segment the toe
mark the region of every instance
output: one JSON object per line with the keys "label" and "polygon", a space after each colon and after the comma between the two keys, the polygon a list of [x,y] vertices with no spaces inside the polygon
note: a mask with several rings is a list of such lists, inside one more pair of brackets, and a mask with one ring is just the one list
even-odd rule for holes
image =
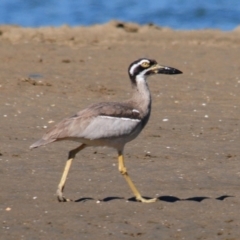
{"label": "toe", "polygon": [[157,201],[157,198],[150,199],[146,199],[142,197],[140,197],[135,200],[145,203],[152,203]]}

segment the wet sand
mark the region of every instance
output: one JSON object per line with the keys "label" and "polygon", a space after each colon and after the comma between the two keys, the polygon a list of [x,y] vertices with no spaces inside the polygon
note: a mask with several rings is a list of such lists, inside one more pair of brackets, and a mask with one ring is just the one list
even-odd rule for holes
{"label": "wet sand", "polygon": [[[240,35],[239,28],[231,32],[223,32],[215,30],[193,31],[175,31],[151,25],[141,26],[129,23],[110,22],[104,25],[71,28],[67,26],[56,28],[25,29],[14,26],[0,26],[0,119],[1,123],[0,148],[0,221],[1,225],[0,232],[1,239],[159,239],[163,240],[182,239],[211,239],[240,240],[240,167],[239,163],[240,73],[239,57]],[[63,118],[70,116],[92,103],[100,101],[116,101],[130,98],[131,88],[127,73],[128,64],[141,57],[155,58],[159,63],[180,69],[184,74],[171,76],[165,75],[151,77],[148,81],[153,100],[152,113],[148,124],[138,138],[128,144],[125,149],[125,159],[129,174],[142,194],[147,197],[156,197],[160,200],[151,204],[145,204],[134,201],[131,191],[118,171],[116,151],[106,148],[88,148],[78,154],[70,171],[64,194],[78,202],[61,203],[57,201],[55,192],[61,176],[69,150],[78,146],[73,142],[60,142],[30,151],[29,146],[41,137],[45,131]]]}

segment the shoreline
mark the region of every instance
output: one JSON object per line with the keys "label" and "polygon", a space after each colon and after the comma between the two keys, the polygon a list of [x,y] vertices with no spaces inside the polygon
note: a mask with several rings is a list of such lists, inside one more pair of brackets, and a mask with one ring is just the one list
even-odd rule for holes
{"label": "shoreline", "polygon": [[111,21],[105,24],[89,26],[89,27],[80,26],[76,27],[71,27],[67,25],[64,25],[60,27],[51,27],[27,28],[18,26],[6,25],[0,25],[0,41],[7,41],[15,44],[18,43],[30,42],[53,43],[64,45],[99,44],[106,44],[109,42],[128,42],[137,41],[142,42],[146,41],[149,43],[156,41],[156,40],[162,42],[166,40],[172,42],[172,44],[182,44],[182,40],[185,44],[187,40],[188,44],[199,45],[220,45],[226,43],[230,43],[230,46],[237,47],[240,41],[240,27],[238,27],[232,31],[225,32],[217,29],[195,30],[175,30],[168,28],[163,28],[160,26],[150,24],[146,25],[139,25],[135,23],[127,23],[116,21]]}

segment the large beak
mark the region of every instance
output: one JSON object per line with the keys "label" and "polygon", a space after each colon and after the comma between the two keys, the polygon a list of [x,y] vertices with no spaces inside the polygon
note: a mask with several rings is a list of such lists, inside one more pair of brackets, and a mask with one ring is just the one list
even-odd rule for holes
{"label": "large beak", "polygon": [[163,66],[162,66],[158,64],[157,64],[153,66],[152,65],[151,69],[154,73],[159,74],[181,74],[183,73],[179,70],[171,67]]}

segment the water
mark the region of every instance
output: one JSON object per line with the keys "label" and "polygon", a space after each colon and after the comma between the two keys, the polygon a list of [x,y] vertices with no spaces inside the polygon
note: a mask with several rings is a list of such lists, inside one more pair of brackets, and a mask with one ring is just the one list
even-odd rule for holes
{"label": "water", "polygon": [[153,23],[161,26],[170,27],[176,29],[183,29],[187,30],[194,29],[217,28],[226,31],[236,28],[240,23],[240,0],[203,0],[199,1],[193,0],[154,0],[150,1],[136,0],[0,0],[0,24],[14,24],[26,27],[55,26],[59,26],[65,24],[72,26],[76,26],[81,25],[85,26],[107,22],[113,19],[135,22],[140,24]]}

